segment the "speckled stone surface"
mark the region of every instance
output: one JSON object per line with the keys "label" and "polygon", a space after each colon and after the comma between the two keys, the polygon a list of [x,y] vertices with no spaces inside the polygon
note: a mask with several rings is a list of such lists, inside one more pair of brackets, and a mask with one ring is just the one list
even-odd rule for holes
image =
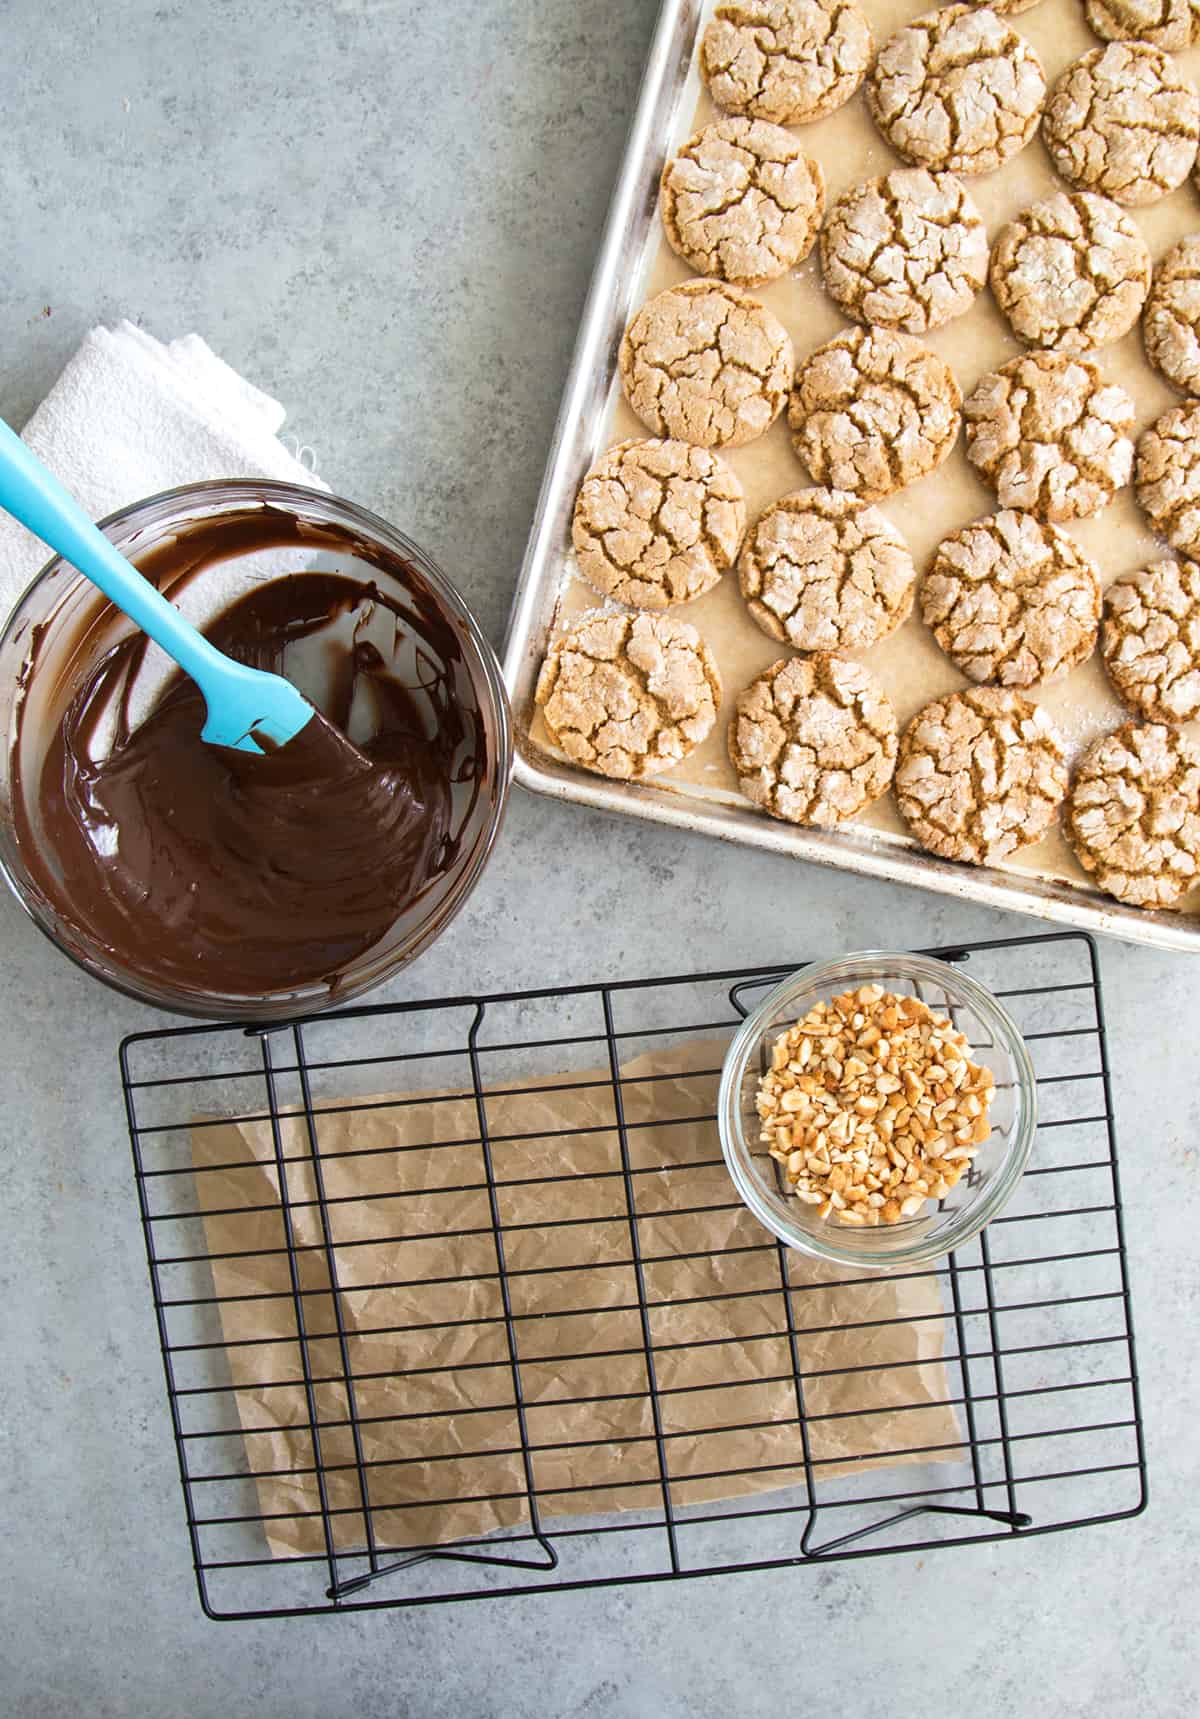
{"label": "speckled stone surface", "polygon": [[[199,1612],[192,1580],[117,1082],[117,1037],[156,1017],[97,988],[52,952],[4,896],[0,901],[3,1370],[4,1627],[0,1634],[0,1710],[37,1719],[264,1716],[444,1719],[689,1719],[818,1710],[860,1719],[964,1713],[1170,1719],[1195,1711],[1200,1284],[1197,1260],[1200,962],[1102,946],[1151,1469],[1151,1510],[1134,1523],[1011,1544],[707,1582],[304,1622],[212,1625]],[[398,521],[448,566],[499,639],[654,12],[654,0],[458,0],[440,7],[395,0],[111,0],[103,9],[9,0],[0,65],[5,290],[0,296],[0,413],[21,422],[92,322],[129,315],[163,338],[197,328],[233,363],[289,403],[294,428],[336,488]],[[516,795],[499,854],[466,911],[438,947],[390,989],[398,997],[749,962],[884,942],[923,945],[1021,930],[1014,919]]]}

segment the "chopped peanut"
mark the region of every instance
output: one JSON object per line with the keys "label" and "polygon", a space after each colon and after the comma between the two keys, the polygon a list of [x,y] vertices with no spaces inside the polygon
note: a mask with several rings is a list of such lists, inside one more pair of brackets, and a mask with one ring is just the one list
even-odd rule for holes
{"label": "chopped peanut", "polygon": [[893,1224],[917,1215],[928,1198],[942,1199],[950,1192],[991,1132],[988,1112],[996,1092],[994,1073],[970,1060],[970,1044],[946,1017],[934,1013],[919,998],[896,996],[870,984],[818,1004],[777,1040],[756,1098],[763,1139],[800,1202],[817,1207],[819,1216],[855,1226]]}

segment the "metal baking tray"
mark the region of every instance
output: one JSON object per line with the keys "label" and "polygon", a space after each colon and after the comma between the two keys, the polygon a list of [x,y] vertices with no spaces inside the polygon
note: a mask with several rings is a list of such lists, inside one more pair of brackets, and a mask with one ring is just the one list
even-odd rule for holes
{"label": "metal baking tray", "polygon": [[571,564],[571,520],[579,483],[604,446],[621,334],[643,294],[649,264],[658,247],[657,186],[667,144],[675,135],[683,100],[696,92],[693,64],[698,32],[710,8],[705,0],[664,0],[588,295],[510,616],[503,666],[516,726],[515,778],[526,789],[602,810],[629,815],[873,877],[878,877],[1166,950],[1200,952],[1200,915],[1143,911],[1111,900],[1092,888],[1026,872],[942,861],[890,834],[864,827],[824,830],[782,824],[745,805],[719,803],[693,786],[658,778],[655,784],[615,782],[585,771],[547,750],[531,735],[536,679],[554,628],[558,604]]}

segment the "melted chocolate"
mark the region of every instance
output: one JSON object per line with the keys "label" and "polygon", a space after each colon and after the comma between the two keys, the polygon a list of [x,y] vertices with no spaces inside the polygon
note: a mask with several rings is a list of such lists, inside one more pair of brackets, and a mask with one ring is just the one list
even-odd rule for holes
{"label": "melted chocolate", "polygon": [[[136,727],[129,720],[129,692],[148,644],[140,634],[123,641],[98,663],[72,699],[45,755],[37,791],[37,837],[26,812],[18,816],[18,840],[40,887],[60,912],[102,947],[149,979],[201,993],[255,996],[320,980],[336,988],[339,974],[383,937],[455,861],[465,815],[455,816],[455,784],[477,793],[487,765],[479,719],[454,696],[452,664],[461,657],[456,637],[426,592],[403,611],[375,586],[335,574],[302,573],[272,580],[238,600],[204,630],[219,648],[243,661],[287,675],[296,652],[319,653],[328,687],[323,708],[287,746],[259,756],[202,743],[203,699],[192,681],[178,674]],[[154,577],[175,588],[231,549],[227,530],[210,544],[182,538],[159,555]],[[388,611],[394,658],[406,652],[407,678],[365,634],[379,631],[379,610]],[[273,535],[257,515],[252,540],[232,550],[292,540],[288,521]],[[363,735],[349,745],[352,714]]]}

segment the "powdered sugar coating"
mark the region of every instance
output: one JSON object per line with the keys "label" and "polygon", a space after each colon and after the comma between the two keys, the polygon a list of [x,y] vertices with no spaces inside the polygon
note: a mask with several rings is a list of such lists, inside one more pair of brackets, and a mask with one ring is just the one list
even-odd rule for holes
{"label": "powdered sugar coating", "polygon": [[778,661],[739,696],[729,732],[729,752],[743,794],[774,816],[793,823],[824,826],[845,822],[882,793],[890,782],[896,759],[896,722],[890,703],[867,669],[850,658],[821,654]]}
{"label": "powdered sugar coating", "polygon": [[1101,603],[1097,571],[1078,545],[1064,532],[1025,513],[1006,510],[967,525],[943,539],[921,586],[922,615],[940,645],[969,680],[1025,689],[1064,674],[1090,656],[1096,645]]}
{"label": "powdered sugar coating", "polygon": [[873,119],[888,142],[911,164],[969,174],[992,172],[1031,141],[1046,95],[1045,75],[1035,51],[995,11],[959,4],[920,16],[896,31],[880,50],[867,81],[868,101]]}
{"label": "powdered sugar coating", "polygon": [[803,651],[864,650],[897,629],[911,610],[915,577],[913,558],[897,528],[879,510],[850,493],[812,487],[786,496],[763,512],[748,536],[739,560],[739,583],[751,616],[769,636]]}
{"label": "powdered sugar coating", "polygon": [[901,739],[895,784],[898,807],[912,834],[927,850],[945,858],[992,865],[1041,838],[1049,827],[1068,787],[1065,744],[1042,708],[1012,690],[980,686],[933,701],[916,714]]}
{"label": "powdered sugar coating", "polygon": [[1151,283],[1150,251],[1137,225],[1112,200],[1092,193],[1059,193],[1037,202],[999,230],[993,249],[989,273],[994,297],[1017,337],[1027,344],[1072,353],[1084,352],[1120,338],[1137,320]]}
{"label": "powdered sugar coating", "polygon": [[1193,85],[1161,50],[1142,41],[1116,42],[1084,55],[1063,72],[1050,94],[1042,127],[1043,138],[1057,172],[1076,189],[1102,192],[1128,207],[1147,204],[1171,192],[1185,180],[1195,158],[1200,131],[1200,100]]}
{"label": "powdered sugar coating", "polygon": [[873,44],[868,20],[857,0],[726,0],[717,6],[700,42],[699,70],[715,101],[728,111],[785,125],[805,123],[837,110],[855,93],[868,67]]}
{"label": "powdered sugar coating", "polygon": [[1170,908],[1200,877],[1200,746],[1194,740],[1161,724],[1130,723],[1093,743],[1081,760],[1070,790],[1065,822],[1067,834],[1080,862],[1106,892],[1137,907]]}
{"label": "powdered sugar coating", "polygon": [[1200,566],[1193,562],[1165,560],[1112,581],[1104,592],[1103,656],[1111,681],[1126,705],[1146,720],[1174,724],[1200,717]]}
{"label": "powdered sugar coating", "polygon": [[961,182],[952,173],[935,174],[924,168],[905,168],[865,182],[844,193],[832,207],[821,235],[820,250],[825,288],[847,314],[861,322],[919,335],[968,311],[987,280],[988,240],[981,214]]}
{"label": "powdered sugar coating", "polygon": [[581,618],[552,645],[534,691],[551,737],[570,759],[590,770],[619,779],[637,779],[661,772],[683,758],[710,733],[721,701],[721,681],[709,649],[695,628],[672,615],[632,614],[620,611],[595,611]]}
{"label": "powdered sugar coating", "polygon": [[1084,358],[1033,350],[983,377],[963,405],[968,458],[994,487],[1002,506],[1030,510],[1046,521],[1059,523],[1096,513],[1129,481],[1133,462],[1134,402],[1122,387],[1106,383],[1096,365]]}
{"label": "powdered sugar coating", "polygon": [[710,124],[689,140],[664,169],[660,187],[660,206],[665,233],[674,250],[699,273],[752,287],[777,277],[807,256],[816,240],[824,208],[824,179],[819,165],[808,157],[791,133],[761,120],[729,118]]}
{"label": "powdered sugar coating", "polygon": [[633,318],[620,345],[619,368],[626,397],[634,411],[657,435],[684,440],[699,446],[741,445],[763,433],[782,409],[793,376],[794,358],[790,336],[772,312],[738,287],[710,280],[692,280],[657,294]]}

